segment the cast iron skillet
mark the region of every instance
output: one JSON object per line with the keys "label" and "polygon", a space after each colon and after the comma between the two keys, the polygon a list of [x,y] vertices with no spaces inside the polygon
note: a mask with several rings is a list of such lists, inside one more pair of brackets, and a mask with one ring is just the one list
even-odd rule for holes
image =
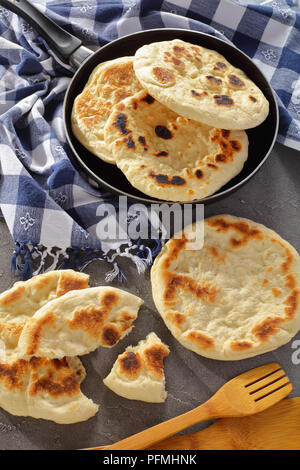
{"label": "cast iron skillet", "polygon": [[234,178],[214,194],[194,203],[198,202],[205,203],[214,202],[228,195],[248,181],[259,169],[267,159],[275,142],[277,134],[279,121],[277,103],[272,88],[264,76],[251,59],[238,49],[211,35],[189,30],[170,28],[146,30],[125,36],[111,42],[94,52],[84,47],[79,39],[65,31],[44,15],[26,0],[0,0],[0,4],[23,17],[30,24],[43,36],[59,58],[78,69],[72,79],[65,95],[64,104],[64,121],[66,136],[73,153],[72,163],[109,191],[121,195],[125,195],[132,200],[145,203],[159,202],[144,194],[132,187],[120,170],[114,165],[106,163],[93,155],[78,142],[71,130],[71,111],[75,97],[82,91],[88,78],[95,66],[102,62],[122,56],[134,55],[135,51],[144,44],[177,38],[215,50],[222,54],[228,61],[245,72],[264,93],[270,104],[270,111],[266,120],[259,126],[247,131],[249,142],[249,154],[248,159],[241,173]]}

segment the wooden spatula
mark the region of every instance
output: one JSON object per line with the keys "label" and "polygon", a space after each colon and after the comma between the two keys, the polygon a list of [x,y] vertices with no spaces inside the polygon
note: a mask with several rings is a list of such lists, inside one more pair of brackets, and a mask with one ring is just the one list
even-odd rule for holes
{"label": "wooden spatula", "polygon": [[278,363],[272,363],[251,370],[244,373],[225,383],[208,401],[196,408],[179,416],[159,424],[111,445],[107,446],[90,448],[89,450],[99,450],[110,449],[127,450],[131,449],[136,450],[144,449],[199,422],[211,419],[225,417],[238,417],[250,415],[260,412],[273,405],[285,397],[292,391],[292,387],[286,374]]}
{"label": "wooden spatula", "polygon": [[246,417],[236,418],[223,418],[216,421],[212,424],[204,429],[195,433],[182,435],[169,438],[152,446],[149,450],[262,450],[300,450],[300,397],[294,397],[285,399],[266,410],[260,413]]}

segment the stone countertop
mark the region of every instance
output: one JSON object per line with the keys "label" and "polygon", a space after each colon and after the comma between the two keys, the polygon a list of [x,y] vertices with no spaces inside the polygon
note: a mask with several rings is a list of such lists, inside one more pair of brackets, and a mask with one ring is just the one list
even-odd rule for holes
{"label": "stone countertop", "polygon": [[[209,398],[225,381],[246,370],[268,362],[277,361],[285,368],[294,386],[291,396],[300,396],[300,365],[296,359],[300,356],[295,348],[295,340],[300,340],[300,332],[291,342],[272,352],[241,361],[216,361],[199,356],[181,346],[170,333],[164,324],[153,304],[148,270],[144,275],[137,275],[134,267],[121,258],[120,264],[129,278],[121,285],[115,280],[112,285],[122,288],[142,297],[145,302],[141,309],[133,331],[112,349],[101,348],[81,358],[87,370],[87,377],[82,386],[82,391],[100,405],[98,414],[86,422],[69,425],[61,425],[48,421],[13,416],[0,409],[0,449],[73,449],[108,444],[194,408]],[[205,207],[205,216],[226,213],[251,219],[266,225],[277,232],[288,241],[300,252],[300,153],[276,143],[269,158],[257,174],[245,185],[237,191],[223,200]],[[103,385],[102,380],[108,373],[118,355],[130,344],[135,345],[141,339],[145,338],[150,331],[155,331],[158,335],[171,349],[171,354],[165,361],[165,370],[168,398],[164,404],[152,404],[128,400],[118,396]],[[0,292],[8,289],[17,279],[10,269],[13,244],[5,222],[0,221]],[[91,285],[101,285],[104,281],[105,273],[109,268],[105,262],[98,261],[89,265],[85,271],[91,275]],[[207,422],[191,427],[188,432],[199,430],[206,426]]]}

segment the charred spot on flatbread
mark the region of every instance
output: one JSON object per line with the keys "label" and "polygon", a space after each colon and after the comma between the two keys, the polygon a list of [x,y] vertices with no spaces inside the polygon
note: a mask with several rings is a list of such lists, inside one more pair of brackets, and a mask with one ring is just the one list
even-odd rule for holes
{"label": "charred spot on flatbread", "polygon": [[161,67],[153,67],[152,71],[154,76],[158,82],[159,82],[162,84],[170,84],[175,82],[175,76],[173,72],[165,68]]}
{"label": "charred spot on flatbread", "polygon": [[118,128],[122,135],[123,134],[125,135],[131,132],[130,131],[126,126],[127,122],[127,117],[125,113],[118,113],[115,117],[115,118],[112,124],[114,127]]}
{"label": "charred spot on flatbread", "polygon": [[234,104],[234,100],[227,95],[221,94],[223,95],[214,95],[214,99],[216,104],[219,106],[223,106],[230,107]]}
{"label": "charred spot on flatbread", "polygon": [[155,174],[152,170],[149,174],[149,176],[156,180],[157,183],[163,185],[170,185],[181,186],[186,184],[186,182],[182,177],[178,176],[174,176],[171,178],[168,177],[170,176],[163,174]]}
{"label": "charred spot on flatbread", "polygon": [[168,130],[165,126],[159,125],[155,127],[155,133],[157,136],[158,137],[167,140],[172,138],[172,134],[169,129]]}
{"label": "charred spot on flatbread", "polygon": [[245,84],[240,78],[233,74],[229,74],[228,76],[228,80],[229,84],[237,88],[244,88],[245,86]]}

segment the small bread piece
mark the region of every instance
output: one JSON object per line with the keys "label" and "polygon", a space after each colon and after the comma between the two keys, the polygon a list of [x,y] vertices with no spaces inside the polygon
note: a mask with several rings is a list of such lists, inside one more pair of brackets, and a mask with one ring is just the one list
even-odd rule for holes
{"label": "small bread piece", "polygon": [[119,355],[109,374],[103,381],[105,385],[117,394],[128,399],[157,403],[164,402],[167,396],[165,389],[165,378],[163,368],[163,359],[169,355],[169,348],[163,343],[153,331],[145,339],[140,341],[136,347],[129,346],[123,354]]}
{"label": "small bread piece", "polygon": [[0,362],[5,362],[19,357],[17,349],[18,341],[26,321],[38,310],[50,301],[59,297],[71,290],[79,290],[88,288],[89,275],[75,271],[71,270],[57,270],[35,276],[26,281],[17,281],[12,288],[0,294]]}
{"label": "small bread piece", "polygon": [[164,200],[177,201],[192,201],[196,199],[201,199],[215,192],[241,171],[248,156],[248,138],[245,131],[233,131],[218,129],[181,117],[153,98],[144,90],[122,101],[115,107],[105,126],[105,140],[112,150],[117,165],[133,186],[149,196]]}
{"label": "small bread piece", "polygon": [[105,123],[114,105],[118,103],[123,99],[137,92],[142,88],[135,75],[133,68],[133,57],[121,57],[116,59],[102,63],[94,69],[84,89],[76,98],[73,105],[71,117],[72,131],[81,144],[96,156],[109,163],[115,164],[113,156],[104,141],[104,136],[103,131]]}
{"label": "small bread piece", "polygon": [[82,291],[72,291],[59,298],[48,303],[38,311],[27,321],[20,337],[18,348],[21,357],[28,358],[32,356],[51,358],[61,358],[65,356],[83,355],[95,350],[98,346],[112,347],[121,339],[130,332],[133,327],[133,323],[137,316],[139,308],[144,301],[136,296],[123,290],[106,286],[100,286],[86,289]]}
{"label": "small bread piece", "polygon": [[[221,360],[237,360],[247,358],[274,350],[290,341],[300,328],[300,258],[296,250],[275,232],[263,225],[250,220],[229,215],[217,215],[188,227],[165,245],[156,259],[151,270],[151,282],[154,302],[166,325],[177,340],[185,347],[205,357]],[[192,249],[188,242],[192,233],[203,228],[204,223],[204,246],[200,249]]]}
{"label": "small bread piece", "polygon": [[[40,418],[62,424],[69,424],[87,420],[96,414],[99,407],[84,395],[82,393],[80,389],[80,383],[76,374],[68,364],[65,358],[58,360],[48,360],[44,358],[38,358],[34,357],[28,361],[21,359],[6,363],[0,363],[0,406],[5,410],[14,415],[21,416],[29,416],[35,418]],[[77,357],[77,368],[79,363]]]}
{"label": "small bread piece", "polygon": [[262,123],[266,118],[269,112],[269,104],[262,92],[246,75],[243,71],[233,66],[219,52],[176,39],[175,40],[158,42],[145,45],[136,51],[134,62],[134,70],[142,86],[157,100],[180,115],[208,125],[230,130],[252,128]]}

